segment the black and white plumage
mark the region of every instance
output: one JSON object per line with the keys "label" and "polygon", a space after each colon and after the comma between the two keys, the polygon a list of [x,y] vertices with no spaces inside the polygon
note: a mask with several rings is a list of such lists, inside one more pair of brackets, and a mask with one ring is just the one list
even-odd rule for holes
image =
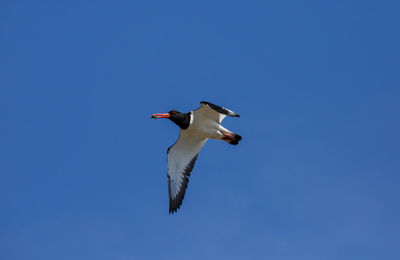
{"label": "black and white plumage", "polygon": [[199,109],[189,112],[185,114],[174,110],[164,114],[153,114],[151,118],[168,118],[180,127],[180,134],[178,139],[175,144],[168,148],[167,155],[168,177],[169,203],[169,213],[175,213],[180,207],[184,198],[189,179],[190,174],[195,164],[198,155],[208,139],[213,139],[222,140],[236,146],[241,139],[241,136],[230,131],[222,126],[221,123],[226,116],[239,117],[239,115],[228,109],[215,105],[211,103],[202,101]]}

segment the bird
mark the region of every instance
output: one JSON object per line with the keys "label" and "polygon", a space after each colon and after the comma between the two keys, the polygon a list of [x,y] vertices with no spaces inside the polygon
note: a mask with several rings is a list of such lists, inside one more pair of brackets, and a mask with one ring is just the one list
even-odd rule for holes
{"label": "bird", "polygon": [[187,113],[183,113],[176,110],[172,110],[167,113],[152,114],[151,118],[157,119],[162,118],[167,118],[177,125],[180,129],[179,137],[175,143],[167,149],[167,166],[168,170],[167,174],[168,180],[169,204],[169,214],[174,213],[181,207],[185,194],[189,180],[190,174],[193,169],[198,156],[208,139],[212,139],[221,140],[233,145],[237,145],[242,138],[241,136],[225,128],[221,124],[222,120],[227,116],[234,117],[240,117],[238,114],[226,108],[204,101],[200,101],[201,106],[196,110],[191,111]]}

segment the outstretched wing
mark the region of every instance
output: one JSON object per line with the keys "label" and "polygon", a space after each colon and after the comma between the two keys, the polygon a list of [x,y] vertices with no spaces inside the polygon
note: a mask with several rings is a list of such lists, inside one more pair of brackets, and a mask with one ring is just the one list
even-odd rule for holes
{"label": "outstretched wing", "polygon": [[201,102],[201,107],[193,112],[197,113],[195,114],[200,114],[205,117],[208,118],[212,119],[218,122],[219,123],[221,123],[223,119],[227,116],[237,117],[241,117],[233,111],[208,102],[202,101]]}
{"label": "outstretched wing", "polygon": [[167,155],[168,177],[169,203],[169,213],[173,213],[178,210],[182,203],[189,180],[190,174],[193,168],[198,155],[207,140],[207,139],[191,134],[185,130],[181,130],[180,135],[175,144],[168,149]]}

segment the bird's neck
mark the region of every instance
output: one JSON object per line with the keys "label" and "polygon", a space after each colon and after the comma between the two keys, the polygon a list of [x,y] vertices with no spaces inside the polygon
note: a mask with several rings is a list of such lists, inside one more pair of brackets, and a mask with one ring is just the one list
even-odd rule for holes
{"label": "bird's neck", "polygon": [[183,114],[181,116],[177,118],[171,118],[171,122],[172,121],[182,129],[187,129],[189,127],[190,123],[191,116],[191,112],[187,112],[189,113]]}

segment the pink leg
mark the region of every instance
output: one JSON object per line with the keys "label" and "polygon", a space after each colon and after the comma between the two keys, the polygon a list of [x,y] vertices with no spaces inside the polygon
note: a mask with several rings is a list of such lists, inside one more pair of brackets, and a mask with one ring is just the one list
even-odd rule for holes
{"label": "pink leg", "polygon": [[226,140],[233,140],[234,138],[234,136],[232,134],[224,132],[221,133],[225,136],[221,139]]}

